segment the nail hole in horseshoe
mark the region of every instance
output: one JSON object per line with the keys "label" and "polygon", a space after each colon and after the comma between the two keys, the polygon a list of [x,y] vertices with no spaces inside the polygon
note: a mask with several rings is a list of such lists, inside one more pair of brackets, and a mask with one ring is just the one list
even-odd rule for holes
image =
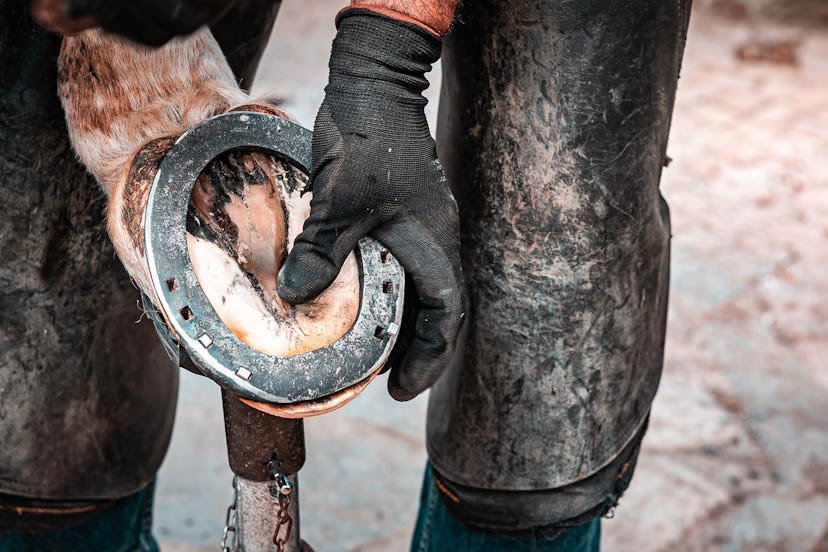
{"label": "nail hole in horseshoe", "polygon": [[193,319],[194,318],[194,314],[190,308],[188,307],[190,306],[185,306],[179,310],[179,312],[182,317],[185,321],[189,321]]}

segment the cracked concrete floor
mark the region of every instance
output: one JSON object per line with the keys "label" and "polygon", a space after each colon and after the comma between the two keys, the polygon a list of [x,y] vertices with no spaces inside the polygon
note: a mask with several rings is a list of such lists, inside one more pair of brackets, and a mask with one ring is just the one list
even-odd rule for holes
{"label": "cracked concrete floor", "polygon": [[[671,302],[665,371],[636,476],[613,519],[605,521],[603,547],[607,551],[781,550],[818,552],[828,549],[828,295],[828,31],[813,24],[824,20],[797,12],[810,26],[769,20],[754,13],[754,5],[731,0],[701,0],[692,19],[668,154],[674,159],[663,175],[662,190],[671,206],[674,233]],[[319,551],[404,551],[414,518],[424,455],[422,439],[425,400],[400,405],[387,398],[381,381],[341,411],[308,422],[308,463],[302,472],[302,532]],[[165,551],[215,550],[229,494],[230,475],[225,462],[218,390],[208,381],[185,375],[173,446],[160,474],[155,528]],[[317,1],[310,8],[297,0],[286,0],[255,89],[273,91],[304,124],[310,126],[325,83],[327,54],[333,32],[332,17],[342,2]],[[734,52],[744,44],[787,44],[796,60],[781,56],[776,63],[741,59]]]}

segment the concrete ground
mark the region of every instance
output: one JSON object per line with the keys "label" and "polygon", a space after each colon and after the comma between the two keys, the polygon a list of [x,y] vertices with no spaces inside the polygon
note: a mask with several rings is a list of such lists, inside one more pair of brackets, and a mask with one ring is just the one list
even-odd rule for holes
{"label": "concrete ground", "polygon": [[[662,189],[672,208],[673,234],[672,289],[665,372],[635,479],[613,518],[604,522],[604,551],[828,551],[828,234],[828,41],[824,13],[788,9],[785,23],[771,1],[698,0],[691,27],[668,152],[673,161],[665,171]],[[302,532],[319,552],[407,551],[425,456],[423,446],[424,398],[400,405],[387,397],[382,380],[341,411],[307,421],[308,461],[302,472]],[[171,450],[159,476],[155,529],[165,552],[216,550],[230,493],[230,471],[226,468],[219,394],[213,383],[184,373],[178,418]],[[298,0],[286,0],[256,86],[259,93],[268,90],[285,99],[285,107],[309,127],[322,96],[334,15],[343,1],[315,1],[311,8]],[[814,9],[825,10],[825,0],[811,0]]]}

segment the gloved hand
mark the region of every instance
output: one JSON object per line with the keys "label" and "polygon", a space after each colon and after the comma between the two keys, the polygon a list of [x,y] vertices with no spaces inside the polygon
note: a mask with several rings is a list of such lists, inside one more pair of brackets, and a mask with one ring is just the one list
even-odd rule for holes
{"label": "gloved hand", "polygon": [[216,20],[234,4],[234,0],[34,0],[33,11],[38,20],[51,30],[58,32],[73,32],[98,25],[111,32],[116,33],[141,43],[152,46],[160,46],[175,36],[190,34],[202,26]]}
{"label": "gloved hand", "polygon": [[278,292],[283,300],[294,304],[306,301],[323,291],[335,277],[348,253],[368,234],[387,246],[406,270],[415,288],[416,298],[406,309],[414,308],[416,321],[400,333],[389,381],[389,393],[397,400],[409,400],[434,383],[452,354],[463,312],[463,290],[459,246],[458,210],[443,173],[424,113],[425,99],[421,93],[429,86],[424,74],[439,57],[441,40],[420,27],[363,9],[349,9],[342,14],[331,52],[329,84],[314,126],[311,213],[279,275]]}

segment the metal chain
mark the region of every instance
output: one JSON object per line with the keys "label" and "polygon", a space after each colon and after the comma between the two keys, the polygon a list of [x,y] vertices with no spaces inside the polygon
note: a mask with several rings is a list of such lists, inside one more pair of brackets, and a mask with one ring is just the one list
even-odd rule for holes
{"label": "metal chain", "polygon": [[279,509],[276,516],[276,525],[273,536],[273,542],[276,547],[276,552],[284,552],[289,541],[291,533],[293,521],[289,513],[289,497],[285,496],[279,496]]}
{"label": "metal chain", "polygon": [[238,552],[238,538],[237,517],[237,508],[238,494],[236,477],[234,476],[232,485],[233,491],[232,501],[230,505],[227,509],[225,520],[225,524],[221,541],[221,552]]}
{"label": "metal chain", "polygon": [[271,461],[268,465],[269,470],[275,479],[269,484],[269,491],[271,495],[278,498],[279,506],[276,516],[276,524],[273,535],[273,542],[276,547],[276,552],[285,552],[287,546],[290,538],[293,522],[289,512],[290,498],[292,487],[288,479],[281,471],[281,464],[277,461]]}

